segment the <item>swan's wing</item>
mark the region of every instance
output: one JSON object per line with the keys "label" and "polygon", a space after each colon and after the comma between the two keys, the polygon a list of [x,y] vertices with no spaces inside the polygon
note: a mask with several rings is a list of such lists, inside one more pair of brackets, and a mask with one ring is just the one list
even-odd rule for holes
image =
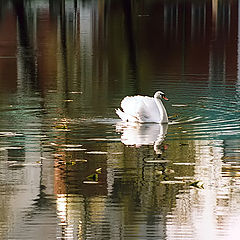
{"label": "swan's wing", "polygon": [[157,105],[154,99],[155,98],[149,97],[142,97],[142,103],[139,109],[141,114],[142,120],[145,122],[159,122],[160,120],[160,113]]}
{"label": "swan's wing", "polygon": [[122,100],[121,105],[122,108],[125,113],[130,116],[135,118],[136,120],[134,121],[145,122],[158,122],[159,120],[159,111],[154,99],[154,98],[142,96],[134,96],[132,97],[126,97]]}

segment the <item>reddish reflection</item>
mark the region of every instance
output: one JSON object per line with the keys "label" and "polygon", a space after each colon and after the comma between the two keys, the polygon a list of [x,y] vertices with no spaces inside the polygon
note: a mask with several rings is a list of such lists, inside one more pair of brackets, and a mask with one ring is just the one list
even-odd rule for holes
{"label": "reddish reflection", "polygon": [[[26,1],[18,1],[9,6],[7,1],[1,1],[3,12],[0,21],[1,42],[0,55],[0,72],[2,85],[1,89],[16,91],[17,80],[31,75],[31,82],[42,89],[49,88],[55,89],[60,87],[57,83],[57,79],[62,79],[61,84],[65,91],[73,87],[73,81],[86,81],[85,90],[89,91],[88,82],[99,78],[99,88],[106,80],[115,91],[119,88],[119,83],[114,83],[114,79],[123,79],[121,68],[127,62],[126,74],[133,74],[132,81],[135,91],[148,88],[149,82],[149,76],[164,72],[176,75],[180,78],[185,74],[191,73],[198,74],[212,74],[222,72],[227,75],[237,76],[237,57],[238,1],[213,1],[182,2],[176,1],[156,1],[131,4],[127,1],[92,3],[73,2],[71,12],[64,1],[60,2],[51,1],[45,5],[29,9]],[[122,19],[125,24],[121,26]],[[19,73],[23,71],[24,77]],[[93,75],[88,74],[89,70]],[[24,47],[24,52],[20,49]],[[8,81],[4,81],[7,77]]]}

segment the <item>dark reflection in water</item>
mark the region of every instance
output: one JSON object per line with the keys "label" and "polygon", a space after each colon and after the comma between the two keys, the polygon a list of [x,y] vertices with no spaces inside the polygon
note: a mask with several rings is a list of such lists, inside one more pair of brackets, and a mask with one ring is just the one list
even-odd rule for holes
{"label": "dark reflection in water", "polygon": [[[0,194],[0,239],[192,239],[238,239],[240,220],[239,196],[240,144],[239,45],[239,10],[238,1],[213,0],[209,1],[129,1],[125,0],[117,1],[63,1],[29,1],[25,0],[7,1],[1,0],[0,5]],[[140,94],[152,96],[156,90],[163,90],[171,101],[165,104],[171,122],[167,125],[145,124],[122,124],[115,114],[123,96]]]}

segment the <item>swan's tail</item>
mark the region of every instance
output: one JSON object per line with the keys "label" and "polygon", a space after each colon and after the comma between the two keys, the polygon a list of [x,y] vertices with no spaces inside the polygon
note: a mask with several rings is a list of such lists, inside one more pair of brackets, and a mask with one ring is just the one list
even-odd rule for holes
{"label": "swan's tail", "polygon": [[118,108],[119,109],[115,109],[117,115],[124,121],[128,121],[128,117],[127,114],[122,111]]}
{"label": "swan's tail", "polygon": [[126,113],[118,108],[119,109],[115,109],[116,113],[122,120],[122,121],[129,122],[141,122],[139,119],[139,118],[132,116]]}

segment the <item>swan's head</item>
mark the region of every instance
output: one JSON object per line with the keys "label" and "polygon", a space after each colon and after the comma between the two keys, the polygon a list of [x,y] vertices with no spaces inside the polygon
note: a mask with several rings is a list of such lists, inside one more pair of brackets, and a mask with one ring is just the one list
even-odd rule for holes
{"label": "swan's head", "polygon": [[168,99],[162,91],[158,91],[154,94],[154,98],[168,100]]}

